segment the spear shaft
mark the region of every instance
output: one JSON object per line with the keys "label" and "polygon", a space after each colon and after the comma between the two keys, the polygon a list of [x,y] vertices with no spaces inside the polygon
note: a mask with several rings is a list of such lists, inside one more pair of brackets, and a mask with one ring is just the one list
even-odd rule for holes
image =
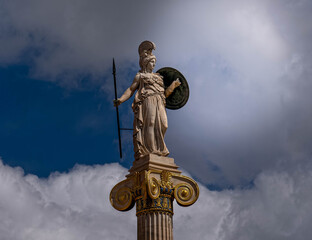
{"label": "spear shaft", "polygon": [[[118,130],[119,146],[120,158],[122,158],[122,148],[121,141],[120,126],[119,115],[118,106],[116,105],[117,122]],[[113,72],[114,82],[115,96],[115,100],[117,100],[117,95],[116,78],[116,70],[114,58],[113,59]]]}

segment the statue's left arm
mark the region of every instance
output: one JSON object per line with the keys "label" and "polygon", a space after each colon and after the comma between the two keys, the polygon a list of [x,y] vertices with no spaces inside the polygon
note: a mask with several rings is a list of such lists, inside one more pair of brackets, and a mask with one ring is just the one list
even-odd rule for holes
{"label": "statue's left arm", "polygon": [[172,82],[170,86],[166,89],[165,94],[166,97],[170,96],[176,87],[180,86],[181,84],[180,80],[179,79],[178,77],[177,79]]}

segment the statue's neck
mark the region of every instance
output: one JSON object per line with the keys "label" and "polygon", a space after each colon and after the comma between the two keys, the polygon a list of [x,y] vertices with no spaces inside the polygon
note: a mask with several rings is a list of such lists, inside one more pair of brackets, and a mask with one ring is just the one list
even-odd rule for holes
{"label": "statue's neck", "polygon": [[141,69],[141,72],[144,73],[153,73],[153,69]]}

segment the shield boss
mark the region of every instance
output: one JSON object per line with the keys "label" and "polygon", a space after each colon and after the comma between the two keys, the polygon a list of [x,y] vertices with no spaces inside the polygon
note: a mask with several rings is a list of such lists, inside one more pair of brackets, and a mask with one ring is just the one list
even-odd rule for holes
{"label": "shield boss", "polygon": [[172,94],[168,97],[166,99],[166,108],[171,109],[178,109],[184,106],[188,100],[189,96],[189,89],[188,84],[184,76],[177,70],[173,68],[167,67],[165,67],[160,69],[156,72],[158,73],[162,76],[164,81],[165,89],[170,86],[171,83],[178,78],[180,79],[181,85],[174,90]]}

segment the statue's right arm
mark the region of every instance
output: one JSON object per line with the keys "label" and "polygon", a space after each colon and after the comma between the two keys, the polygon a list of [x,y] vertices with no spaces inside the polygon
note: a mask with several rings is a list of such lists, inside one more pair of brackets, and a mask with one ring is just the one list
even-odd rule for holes
{"label": "statue's right arm", "polygon": [[132,96],[138,87],[139,85],[139,79],[140,75],[138,74],[137,74],[134,79],[132,84],[131,85],[124,93],[121,97],[116,100],[114,100],[114,106],[117,106],[126,101]]}

